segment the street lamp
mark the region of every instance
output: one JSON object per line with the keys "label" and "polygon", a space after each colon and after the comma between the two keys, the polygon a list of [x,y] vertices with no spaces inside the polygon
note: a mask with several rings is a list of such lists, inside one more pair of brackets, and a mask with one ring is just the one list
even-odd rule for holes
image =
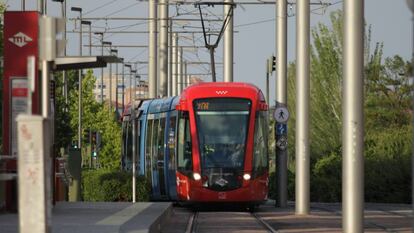
{"label": "street lamp", "polygon": [[[109,110],[111,114],[112,112],[112,63],[110,66],[111,69],[109,83],[109,88],[110,92],[109,99],[110,105]],[[118,50],[116,49],[110,49],[110,55],[114,55],[117,56],[118,52]],[[117,69],[117,62],[116,64],[116,72],[115,76],[116,74],[116,78],[118,74],[116,73],[118,72]],[[116,89],[115,94],[117,94],[117,90]],[[117,96],[116,98],[116,103],[117,101]],[[117,107],[114,108],[117,110]],[[117,80],[117,78],[115,79]],[[117,84],[116,85],[117,87]],[[116,104],[117,106],[117,103]]]}
{"label": "street lamp", "polygon": [[[93,34],[100,36],[101,48],[101,56],[105,55],[104,54],[104,44],[103,46],[104,33],[102,32],[96,32]],[[100,95],[101,103],[103,103],[103,83],[104,85],[103,78],[103,70],[104,70],[102,66],[101,71],[101,90]]]}
{"label": "street lamp", "polygon": [[[54,2],[60,2],[61,4],[62,16],[64,20],[64,27],[63,38],[65,42],[66,40],[66,9],[67,9],[65,0],[51,0]],[[66,103],[65,111],[67,111],[68,99],[68,85],[67,80],[66,71],[64,71],[62,72],[63,80],[63,95],[65,99],[65,105]],[[66,41],[65,44],[63,54],[64,56],[68,55],[66,53]],[[23,0],[24,3],[25,0]]]}
{"label": "street lamp", "polygon": [[91,26],[92,22],[90,21],[81,20],[81,26],[84,25],[88,25],[89,27],[89,54],[91,57],[92,53],[92,39]]}
{"label": "street lamp", "polygon": [[[78,148],[81,149],[82,141],[82,121],[81,123],[82,115],[82,70],[79,70],[78,73],[78,113]],[[82,25],[80,22],[79,42],[79,55],[82,56]],[[82,20],[82,8],[78,7],[71,7],[71,11],[79,12],[79,17],[81,23]],[[76,26],[76,21],[75,23],[75,28]]]}
{"label": "street lamp", "polygon": [[[102,41],[102,46],[108,46],[111,50],[112,48],[112,42],[106,41]],[[111,77],[112,73],[111,75],[112,71],[112,65],[113,64],[109,63],[109,77]],[[110,97],[110,89],[108,93],[109,95]],[[102,52],[103,54],[103,50],[102,48]]]}

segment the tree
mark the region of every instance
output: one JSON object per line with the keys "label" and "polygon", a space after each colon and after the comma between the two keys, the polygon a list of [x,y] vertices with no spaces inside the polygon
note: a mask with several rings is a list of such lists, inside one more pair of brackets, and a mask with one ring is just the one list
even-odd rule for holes
{"label": "tree", "polygon": [[[88,129],[89,130],[96,131],[101,133],[102,137],[101,147],[99,156],[99,160],[102,167],[110,169],[120,169],[121,153],[121,129],[119,123],[117,122],[114,114],[109,114],[109,109],[105,106],[98,103],[95,99],[93,94],[93,90],[96,80],[91,70],[90,70],[83,76],[82,83],[82,107],[83,113],[82,118],[83,138],[83,145],[89,143],[84,137]],[[69,95],[69,105],[68,120],[70,121],[61,122],[61,124],[69,124],[72,134],[71,140],[77,140],[78,130],[78,89],[76,88],[77,84],[73,83],[72,89]],[[75,74],[76,78],[77,81],[77,74]]]}
{"label": "tree", "polygon": [[[366,201],[393,202],[410,202],[410,192],[411,126],[410,88],[409,77],[412,72],[409,63],[398,56],[383,59],[383,43],[377,43],[372,54],[369,47],[371,36],[371,28],[367,28],[365,42],[365,100],[364,104],[365,118],[365,196]],[[310,114],[310,130],[311,176],[311,200],[316,201],[340,201],[341,188],[342,138],[342,44],[343,40],[342,29],[342,11],[336,11],[331,14],[332,27],[320,24],[312,30],[313,43],[311,47],[311,66],[310,83],[311,87]],[[290,152],[294,155],[295,131],[296,91],[295,76],[296,67],[295,63],[290,63],[288,69],[288,104],[291,114],[291,125],[289,135]],[[290,163],[292,168],[294,163]]]}

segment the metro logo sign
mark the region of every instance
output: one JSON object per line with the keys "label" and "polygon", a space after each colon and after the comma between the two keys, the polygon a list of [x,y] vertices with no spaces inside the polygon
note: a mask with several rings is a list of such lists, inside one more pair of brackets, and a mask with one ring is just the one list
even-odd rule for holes
{"label": "metro logo sign", "polygon": [[8,40],[14,44],[19,47],[23,47],[29,43],[30,42],[34,40],[25,34],[21,32],[19,32],[12,37],[8,39]]}

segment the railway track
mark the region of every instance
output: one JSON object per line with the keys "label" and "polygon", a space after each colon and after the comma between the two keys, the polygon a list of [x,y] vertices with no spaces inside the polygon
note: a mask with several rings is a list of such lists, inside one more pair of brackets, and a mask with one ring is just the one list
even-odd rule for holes
{"label": "railway track", "polygon": [[185,233],[193,233],[216,232],[237,232],[244,231],[242,232],[269,233],[277,233],[278,231],[265,221],[258,215],[254,213],[240,212],[194,212],[190,217],[188,221]]}

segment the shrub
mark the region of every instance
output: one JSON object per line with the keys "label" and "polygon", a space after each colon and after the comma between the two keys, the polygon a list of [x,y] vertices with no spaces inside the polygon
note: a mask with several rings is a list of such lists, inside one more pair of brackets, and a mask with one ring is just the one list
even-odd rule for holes
{"label": "shrub", "polygon": [[341,152],[333,152],[327,156],[320,159],[316,162],[312,171],[311,180],[311,200],[317,202],[341,202],[341,194],[342,190],[341,186],[342,182],[341,180],[342,162]]}
{"label": "shrub", "polygon": [[[84,201],[103,201],[107,202],[120,201],[132,201],[132,174],[128,172],[101,169],[99,170],[84,170],[82,173],[82,196]],[[138,176],[137,179],[136,201],[149,201],[150,187],[149,183],[146,178],[142,176]]]}
{"label": "shrub", "polygon": [[[276,177],[276,173],[275,172],[271,172],[269,178],[269,195],[268,195],[270,199],[277,199]],[[291,172],[288,168],[288,200],[294,200],[295,198],[294,192],[295,190],[295,176],[293,172]]]}

